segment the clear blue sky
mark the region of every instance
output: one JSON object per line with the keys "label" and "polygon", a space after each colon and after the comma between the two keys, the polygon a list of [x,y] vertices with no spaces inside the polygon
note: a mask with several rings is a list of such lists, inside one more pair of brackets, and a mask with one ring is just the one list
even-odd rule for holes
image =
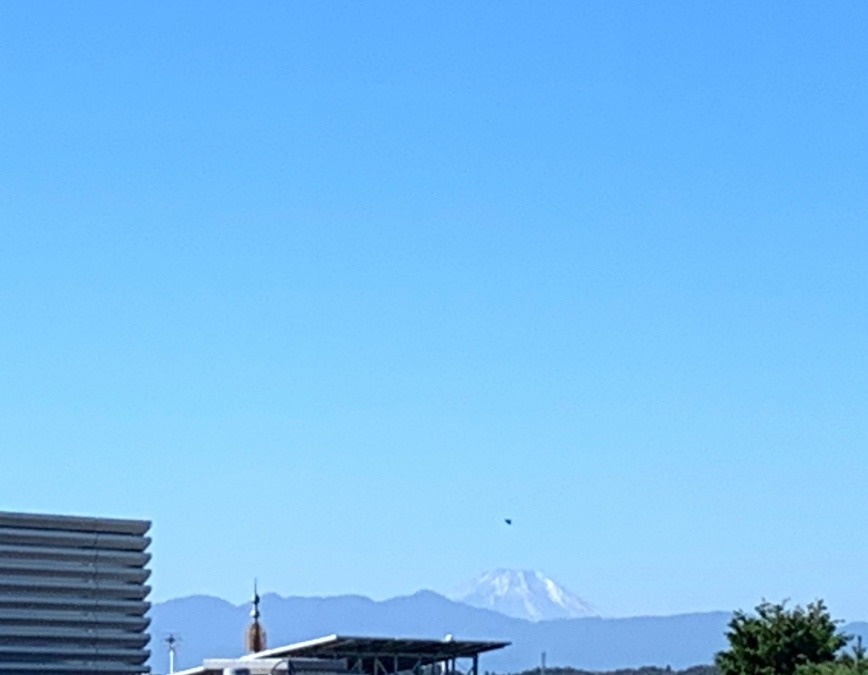
{"label": "clear blue sky", "polygon": [[360,593],[380,598],[428,587],[442,591],[490,567],[541,569],[612,615],[751,607],[762,599],[827,600],[837,617],[868,619],[866,459],[868,452],[868,4],[862,2],[256,2],[28,2],[0,6],[0,508],[152,518],[154,600],[202,591],[242,602],[255,575],[264,589],[286,594]]}

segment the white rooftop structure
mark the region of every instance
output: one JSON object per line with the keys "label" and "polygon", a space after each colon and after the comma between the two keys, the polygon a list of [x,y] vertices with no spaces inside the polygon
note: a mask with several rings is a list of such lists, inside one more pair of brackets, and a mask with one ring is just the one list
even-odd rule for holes
{"label": "white rooftop structure", "polygon": [[462,672],[468,675],[478,675],[479,654],[508,646],[509,642],[457,640],[451,636],[438,640],[410,638],[364,637],[354,636],[330,635],[324,637],[265,650],[235,659],[206,659],[200,667],[179,672],[175,675],[436,675],[457,675],[456,663],[460,660],[468,661]]}
{"label": "white rooftop structure", "polygon": [[294,673],[298,675],[349,675],[345,661],[337,661],[317,659],[293,659],[289,661],[285,658],[264,658],[251,659],[204,659],[202,666],[182,671],[176,671],[175,675],[290,675]]}

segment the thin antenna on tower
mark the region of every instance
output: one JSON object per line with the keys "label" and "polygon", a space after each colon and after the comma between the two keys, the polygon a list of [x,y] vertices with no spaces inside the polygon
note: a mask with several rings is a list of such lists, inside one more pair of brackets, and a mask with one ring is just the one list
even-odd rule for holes
{"label": "thin antenna on tower", "polygon": [[175,671],[175,656],[178,642],[180,641],[180,637],[170,632],[164,640],[168,646],[169,666],[169,674],[172,675]]}

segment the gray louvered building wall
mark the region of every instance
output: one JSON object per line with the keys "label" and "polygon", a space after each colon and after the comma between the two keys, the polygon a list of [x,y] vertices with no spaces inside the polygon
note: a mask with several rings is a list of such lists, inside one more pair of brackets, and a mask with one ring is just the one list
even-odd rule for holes
{"label": "gray louvered building wall", "polygon": [[25,514],[0,512],[0,675],[32,675],[37,672],[63,675],[147,673],[148,645],[148,571],[149,522],[128,520]]}

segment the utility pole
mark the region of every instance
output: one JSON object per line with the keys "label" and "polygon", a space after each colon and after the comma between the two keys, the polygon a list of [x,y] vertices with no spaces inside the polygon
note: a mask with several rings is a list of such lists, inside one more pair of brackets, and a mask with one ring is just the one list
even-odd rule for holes
{"label": "utility pole", "polygon": [[546,653],[544,650],[541,654],[541,658],[540,675],[546,675]]}
{"label": "utility pole", "polygon": [[174,668],[176,647],[178,640],[174,634],[171,633],[164,639],[168,646],[169,666],[169,674],[174,675],[175,666]]}

